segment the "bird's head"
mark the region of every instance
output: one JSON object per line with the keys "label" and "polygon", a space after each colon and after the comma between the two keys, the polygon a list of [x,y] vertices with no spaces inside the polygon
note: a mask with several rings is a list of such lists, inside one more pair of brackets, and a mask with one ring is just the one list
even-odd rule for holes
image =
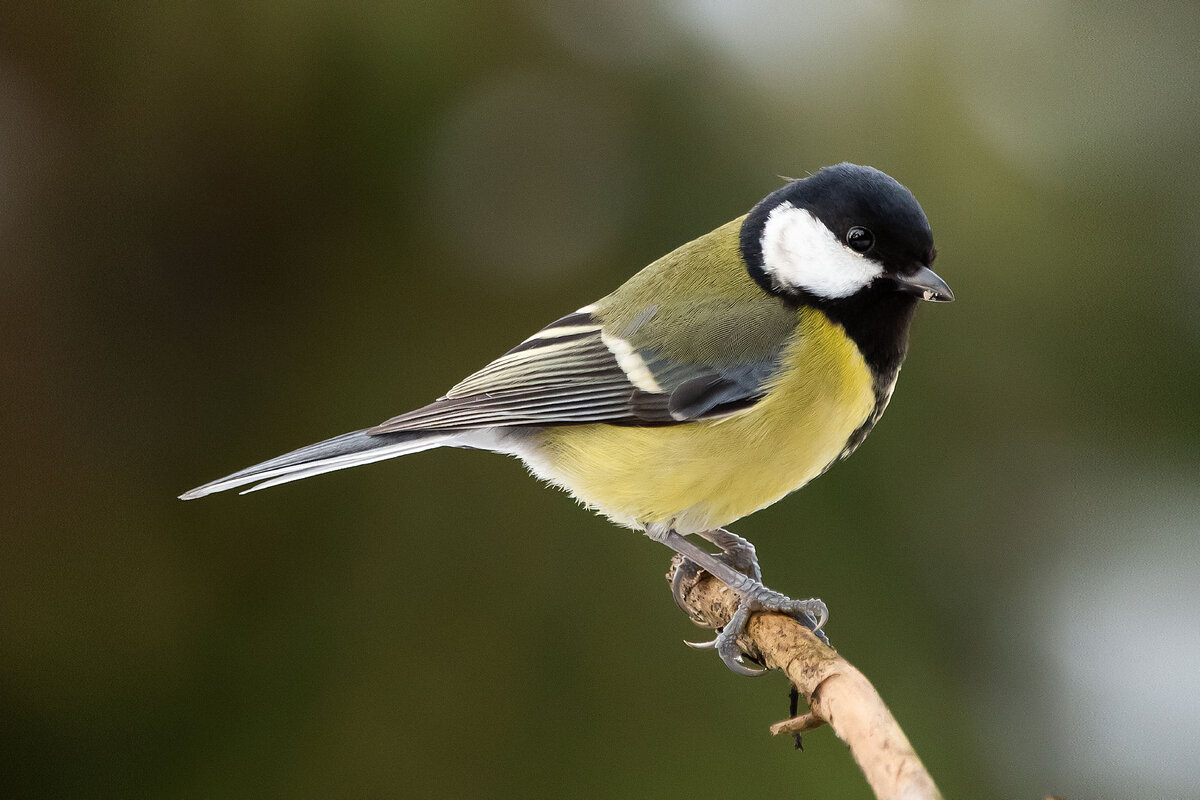
{"label": "bird's head", "polygon": [[874,168],[842,163],[786,185],[757,204],[744,221],[740,234],[740,247],[751,276],[768,292],[815,303],[841,301],[864,292],[887,293],[933,301],[951,301],[955,297],[946,283],[930,268],[936,255],[929,221],[911,192],[893,178]]}

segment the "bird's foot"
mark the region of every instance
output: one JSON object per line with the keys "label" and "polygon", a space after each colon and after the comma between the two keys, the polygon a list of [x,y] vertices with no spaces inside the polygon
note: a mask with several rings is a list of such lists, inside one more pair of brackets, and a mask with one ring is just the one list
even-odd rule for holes
{"label": "bird's foot", "polygon": [[828,646],[829,640],[821,630],[828,617],[828,609],[820,599],[798,601],[765,587],[753,545],[736,534],[720,529],[697,534],[721,548],[722,553],[714,554],[703,549],[666,525],[649,525],[646,530],[647,535],[675,550],[679,557],[672,580],[672,592],[678,604],[692,619],[696,619],[686,602],[687,596],[702,571],[707,572],[726,584],[738,597],[739,605],[729,622],[722,626],[716,638],[709,642],[688,644],[696,648],[716,649],[727,666],[736,673],[746,675],[762,675],[766,670],[755,670],[745,666],[736,640],[745,631],[750,615],[756,611],[772,611],[788,614],[809,628]]}
{"label": "bird's foot", "polygon": [[828,608],[820,599],[795,600],[764,586],[761,582],[748,578],[744,586],[729,586],[739,596],[739,606],[730,620],[720,630],[717,636],[711,641],[698,643],[686,642],[689,646],[699,649],[715,649],[729,669],[740,675],[753,676],[765,674],[766,670],[753,669],[745,665],[737,639],[745,630],[751,614],[757,611],[772,611],[787,614],[811,629],[827,645],[828,639],[821,630],[828,618]]}
{"label": "bird's foot", "polygon": [[[721,552],[711,556],[754,581],[762,582],[762,574],[754,546],[746,539],[724,530],[719,530],[701,534],[705,538],[722,548]],[[687,593],[705,570],[691,560],[681,556],[674,572],[671,583],[672,594],[681,610],[693,617],[693,621],[702,627],[713,627],[696,618],[685,602]]]}

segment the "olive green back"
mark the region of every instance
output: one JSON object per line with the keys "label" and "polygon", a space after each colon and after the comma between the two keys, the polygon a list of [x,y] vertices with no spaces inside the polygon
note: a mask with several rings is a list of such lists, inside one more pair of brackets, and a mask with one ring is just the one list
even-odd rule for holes
{"label": "olive green back", "polygon": [[597,303],[595,312],[609,334],[620,337],[639,349],[653,349],[675,361],[723,367],[771,358],[797,329],[797,310],[764,291],[748,274],[739,249],[740,217],[676,249],[644,268],[611,294]]}

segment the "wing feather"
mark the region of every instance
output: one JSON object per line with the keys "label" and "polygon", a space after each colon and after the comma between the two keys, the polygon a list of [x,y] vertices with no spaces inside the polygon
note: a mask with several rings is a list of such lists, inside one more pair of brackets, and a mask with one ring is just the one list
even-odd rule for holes
{"label": "wing feather", "polygon": [[678,363],[652,350],[640,350],[623,340],[604,333],[599,321],[583,310],[560,319],[462,381],[435,402],[393,418],[367,432],[374,435],[420,430],[461,430],[499,426],[525,426],[579,424],[602,422],[626,425],[674,424],[729,415],[750,406],[762,395],[778,354],[773,354],[765,361],[718,369],[696,364]]}

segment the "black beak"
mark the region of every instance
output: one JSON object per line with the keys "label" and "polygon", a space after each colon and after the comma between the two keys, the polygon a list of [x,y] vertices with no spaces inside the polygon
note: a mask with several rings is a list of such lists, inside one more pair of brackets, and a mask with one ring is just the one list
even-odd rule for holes
{"label": "black beak", "polygon": [[923,300],[941,302],[949,302],[954,300],[953,292],[943,279],[926,266],[921,266],[913,275],[891,275],[899,291],[918,296]]}

